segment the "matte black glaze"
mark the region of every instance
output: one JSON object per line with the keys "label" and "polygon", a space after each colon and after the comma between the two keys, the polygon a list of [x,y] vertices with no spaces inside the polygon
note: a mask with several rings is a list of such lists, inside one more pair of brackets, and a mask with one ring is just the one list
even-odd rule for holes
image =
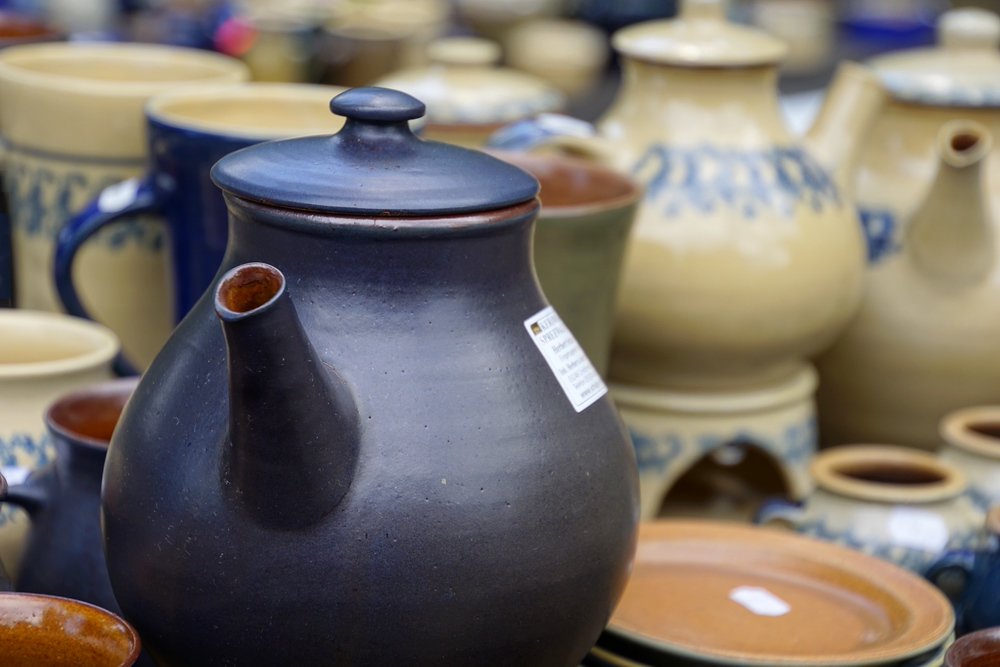
{"label": "matte black glaze", "polygon": [[[490,213],[422,219],[349,218],[261,206],[230,195],[230,240],[223,271],[250,262],[266,262],[283,272],[287,297],[318,358],[351,396],[358,414],[357,459],[345,494],[326,515],[297,525],[280,526],[247,510],[245,498],[294,506],[295,488],[257,476],[238,485],[225,475],[230,400],[226,342],[210,291],[193,309],[146,373],[123,417],[109,451],[103,492],[106,545],[113,586],[124,615],[138,629],[148,650],[164,665],[301,665],[555,667],[577,665],[600,634],[624,586],[634,548],[638,501],[634,454],[608,395],[577,414],[524,328],[524,321],[547,306],[533,274],[529,251],[536,201]],[[300,452],[302,458],[276,456],[275,480],[306,471],[333,450],[351,454],[340,432],[317,438],[313,452],[276,438],[274,450]],[[323,416],[311,392],[258,386],[266,401],[249,415],[256,420],[284,421],[287,407]],[[281,344],[262,334],[240,342],[244,354]],[[298,499],[305,515],[315,510],[305,484]]]}

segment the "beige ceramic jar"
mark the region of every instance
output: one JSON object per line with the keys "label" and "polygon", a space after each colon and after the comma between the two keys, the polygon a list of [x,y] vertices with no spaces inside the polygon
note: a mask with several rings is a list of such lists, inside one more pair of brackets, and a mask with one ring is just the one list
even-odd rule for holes
{"label": "beige ceramic jar", "polygon": [[424,138],[473,147],[482,146],[493,132],[505,124],[561,108],[565,99],[558,90],[543,80],[523,72],[498,66],[501,55],[500,46],[488,40],[471,37],[449,37],[432,42],[427,51],[429,66],[395,72],[380,80],[376,85],[401,90],[415,96],[427,105],[426,124],[423,133]]}
{"label": "beige ceramic jar", "polygon": [[802,506],[776,501],[763,507],[756,518],[761,523],[783,520],[804,534],[848,546],[882,558],[919,573],[925,572],[950,550],[984,548],[990,539],[985,529],[985,515],[966,494],[967,480],[962,471],[930,454],[898,446],[876,445],[850,445],[825,450],[812,461],[810,471],[817,488]]}
{"label": "beige ceramic jar", "polygon": [[1000,358],[996,348],[1000,335],[1000,270],[994,218],[989,208],[990,198],[983,191],[987,158],[996,154],[985,126],[962,120],[951,121],[934,133],[939,164],[931,184],[906,220],[897,252],[884,256],[870,268],[866,293],[859,313],[834,346],[818,359],[821,381],[817,398],[822,440],[826,444],[876,440],[934,450],[939,444],[938,423],[947,412],[966,406],[1000,401]]}
{"label": "beige ceramic jar", "polygon": [[940,431],[944,444],[940,452],[941,458],[963,471],[969,482],[969,495],[983,511],[1000,504],[1000,406],[981,406],[965,408],[949,413],[941,422]]}

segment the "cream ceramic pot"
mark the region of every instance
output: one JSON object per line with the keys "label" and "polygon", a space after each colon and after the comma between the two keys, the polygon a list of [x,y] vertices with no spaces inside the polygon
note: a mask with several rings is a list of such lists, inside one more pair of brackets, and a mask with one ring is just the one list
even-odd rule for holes
{"label": "cream ceramic pot", "polygon": [[[20,310],[0,310],[0,467],[11,482],[18,482],[30,472],[44,466],[55,455],[43,418],[49,404],[67,391],[107,379],[111,376],[111,362],[119,349],[118,339],[111,331],[99,324],[55,313]],[[28,524],[27,514],[9,504],[0,507],[0,560],[7,571],[16,577]]]}
{"label": "cream ceramic pot", "polygon": [[810,471],[817,488],[801,507],[781,500],[764,505],[756,518],[759,523],[786,521],[799,532],[860,550],[923,574],[950,551],[965,549],[974,551],[986,547],[990,538],[985,529],[985,515],[966,494],[967,480],[959,469],[929,454],[898,446],[876,445],[849,445],[823,451],[811,462]]}
{"label": "cream ceramic pot", "polygon": [[[239,61],[211,53],[158,45],[69,43],[21,46],[5,50],[0,56],[0,124],[7,147],[4,177],[11,213],[17,305],[37,310],[60,310],[51,274],[54,239],[66,221],[106,186],[140,174],[146,165],[147,147],[143,106],[152,95],[185,86],[217,86],[247,79],[247,68]],[[151,361],[172,329],[162,224],[154,219],[134,219],[129,224],[99,235],[81,251],[76,269],[83,300],[94,317],[120,335],[127,358],[142,368]],[[105,203],[113,208],[113,197]]]}
{"label": "cream ceramic pot", "polygon": [[870,268],[864,300],[858,314],[834,346],[817,360],[821,378],[817,399],[822,441],[827,444],[874,440],[931,449],[939,446],[938,423],[946,413],[969,405],[1000,402],[1000,358],[995,349],[1000,336],[1000,267],[997,263],[996,232],[983,172],[993,151],[986,127],[968,121],[951,121],[935,133],[939,166],[930,187],[905,223],[898,252],[884,256]]}
{"label": "cream ceramic pot", "polygon": [[678,20],[647,22],[616,32],[612,43],[623,59],[624,75],[621,92],[597,128],[600,139],[545,138],[540,140],[599,154],[646,185],[646,193],[627,254],[616,322],[610,375],[616,381],[675,390],[703,389],[740,390],[784,383],[802,370],[807,358],[827,346],[852,316],[861,296],[865,247],[847,181],[853,156],[883,100],[876,78],[855,64],[842,67],[806,146],[783,126],[776,88],[777,68],[785,52],[784,44],[757,30],[725,22],[725,4],[717,0],[685,0]]}
{"label": "cream ceramic pot", "polygon": [[500,46],[488,40],[472,37],[452,37],[436,40],[427,50],[429,66],[404,70],[388,75],[375,84],[404,91],[424,101],[427,107],[426,124],[422,133],[425,138],[472,147],[482,146],[493,132],[504,124],[560,109],[564,103],[563,95],[554,87],[541,79],[523,72],[498,66],[501,54]]}
{"label": "cream ceramic pot", "polygon": [[969,482],[969,495],[983,511],[1000,504],[1000,406],[980,406],[960,409],[948,414],[941,422],[940,433],[944,443],[940,453],[942,459],[962,470]]}

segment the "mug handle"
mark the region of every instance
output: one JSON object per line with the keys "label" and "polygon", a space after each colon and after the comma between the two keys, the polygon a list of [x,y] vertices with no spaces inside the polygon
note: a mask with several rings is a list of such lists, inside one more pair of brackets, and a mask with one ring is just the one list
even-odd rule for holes
{"label": "mug handle", "polygon": [[[67,313],[75,316],[93,320],[81,301],[72,279],[72,271],[77,253],[86,241],[105,226],[137,214],[159,212],[164,202],[164,195],[150,177],[129,179],[107,187],[81,211],[66,222],[57,235],[53,269],[55,283],[58,295]],[[137,371],[120,353],[113,364],[117,375],[137,375]]]}
{"label": "mug handle", "polygon": [[755,514],[753,522],[759,525],[765,525],[779,521],[784,521],[795,527],[799,526],[804,518],[804,508],[801,504],[782,498],[771,498],[764,501]]}
{"label": "mug handle", "polygon": [[8,486],[5,479],[0,474],[0,479],[3,479],[3,483],[0,487],[0,503],[9,503],[17,506],[26,511],[29,515],[33,515],[46,504],[46,495],[44,490],[39,486],[27,483],[17,484]]}
{"label": "mug handle", "polygon": [[[951,550],[942,555],[924,574],[925,578],[939,589],[954,603],[960,599],[967,588],[975,563],[975,554],[968,550]],[[947,576],[956,574],[961,577],[960,581],[955,585],[943,579]]]}

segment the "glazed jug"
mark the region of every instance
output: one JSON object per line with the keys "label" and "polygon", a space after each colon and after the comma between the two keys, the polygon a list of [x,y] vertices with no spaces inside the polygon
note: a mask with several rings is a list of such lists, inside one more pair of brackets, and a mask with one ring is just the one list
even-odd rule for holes
{"label": "glazed jug", "polygon": [[776,88],[778,66],[786,50],[782,43],[758,30],[728,23],[721,0],[685,0],[677,20],[642,23],[616,32],[612,43],[623,59],[622,91],[597,127],[598,138],[553,136],[543,118],[534,137],[525,125],[505,130],[491,142],[501,149],[546,142],[596,155],[638,178],[647,188],[626,258],[616,321],[610,375],[617,382],[682,390],[739,390],[792,382],[811,355],[826,347],[853,314],[861,295],[865,251],[848,180],[854,158],[882,102],[882,91],[872,74],[850,62],[841,68],[814,129],[804,145],[783,126]]}
{"label": "glazed jug", "polygon": [[1000,361],[995,348],[1000,331],[1000,267],[997,263],[996,231],[982,173],[992,152],[990,135],[984,126],[971,121],[950,121],[936,134],[939,166],[931,186],[906,225],[899,251],[871,266],[865,296],[858,314],[834,346],[818,359],[821,381],[817,395],[822,439],[825,444],[880,441],[931,449],[939,447],[938,424],[945,414],[965,406],[1000,402]]}
{"label": "glazed jug", "polygon": [[109,447],[103,487],[103,515],[109,572],[122,613],[143,635],[147,650],[161,665],[278,664],[575,666],[598,637],[623,589],[634,547],[638,509],[634,453],[599,376],[539,289],[531,264],[531,223],[538,210],[537,182],[525,172],[480,152],[417,139],[406,124],[424,113],[423,103],[399,91],[360,87],[337,96],[330,107],[348,119],[339,134],[263,143],[225,156],[212,171],[231,211],[229,244],[220,277],[177,329],[136,388]]}
{"label": "glazed jug", "polygon": [[11,486],[5,493],[0,490],[0,501],[24,508],[32,519],[29,537],[17,583],[18,591],[62,596],[90,603],[120,614],[109,582],[100,525],[100,490],[107,446],[121,411],[135,387],[136,378],[127,378],[89,386],[64,395],[50,405],[45,413],[45,421],[56,451],[56,459],[43,469],[31,475],[24,483]]}

